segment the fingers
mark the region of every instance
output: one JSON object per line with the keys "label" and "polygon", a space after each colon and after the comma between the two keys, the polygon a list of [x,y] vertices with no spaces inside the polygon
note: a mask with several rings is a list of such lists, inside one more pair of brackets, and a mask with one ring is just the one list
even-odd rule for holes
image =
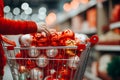
{"label": "fingers", "polygon": [[47,28],[46,24],[44,23],[38,24],[40,23],[37,24],[38,28],[38,32],[44,32],[48,35],[46,36],[50,36],[50,32]]}
{"label": "fingers", "polygon": [[45,27],[43,27],[43,31],[46,32],[47,35],[50,36],[50,31]]}
{"label": "fingers", "polygon": [[50,31],[48,30],[46,25],[45,24],[41,24],[41,30],[45,32],[46,32],[47,35],[50,35]]}

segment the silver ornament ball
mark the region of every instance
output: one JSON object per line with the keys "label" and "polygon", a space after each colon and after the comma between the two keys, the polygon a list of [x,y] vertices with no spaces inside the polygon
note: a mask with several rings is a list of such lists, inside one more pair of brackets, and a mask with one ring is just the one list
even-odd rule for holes
{"label": "silver ornament ball", "polygon": [[46,55],[49,57],[55,57],[58,53],[58,49],[47,49],[46,51]]}
{"label": "silver ornament ball", "polygon": [[30,72],[30,79],[33,80],[43,80],[44,74],[44,73],[41,69],[37,68],[33,68]]}
{"label": "silver ornament ball", "polygon": [[79,65],[80,58],[80,56],[79,58],[76,54],[76,56],[69,57],[68,62],[67,60],[67,65],[72,69],[77,69],[78,63]]}
{"label": "silver ornament ball", "polygon": [[48,58],[44,55],[40,55],[36,61],[37,66],[40,67],[46,67],[49,63],[49,62]]}
{"label": "silver ornament ball", "polygon": [[35,46],[31,46],[29,51],[28,54],[30,57],[38,57],[40,53],[40,50],[36,49]]}

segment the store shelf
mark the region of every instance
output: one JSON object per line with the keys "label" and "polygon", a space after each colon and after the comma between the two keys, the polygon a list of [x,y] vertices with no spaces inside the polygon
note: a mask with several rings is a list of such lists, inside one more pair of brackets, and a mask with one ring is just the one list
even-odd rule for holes
{"label": "store shelf", "polygon": [[93,34],[97,33],[97,30],[95,29],[91,30],[93,29],[90,29],[86,30],[88,29],[82,31],[79,33],[88,34]]}
{"label": "store shelf", "polygon": [[80,13],[81,13],[94,6],[97,4],[97,1],[91,0],[87,5],[83,4],[80,5],[78,9],[70,11],[71,12],[66,12],[60,13],[56,16],[59,16],[57,17],[57,21],[56,24],[62,23],[63,22],[69,19],[74,16],[79,14]]}
{"label": "store shelf", "polygon": [[[90,0],[88,4],[84,5],[86,4],[79,4],[81,5],[77,8],[79,9],[72,10],[69,12],[63,12],[58,14],[57,16],[57,20],[56,24],[58,24],[63,22],[81,13],[87,10],[92,7],[97,5],[97,0]],[[102,1],[103,3],[107,1],[109,0],[104,0]]]}
{"label": "store shelf", "polygon": [[101,51],[120,51],[120,45],[96,45],[95,48],[96,50]]}
{"label": "store shelf", "polygon": [[120,20],[119,22],[115,22],[110,24],[110,29],[119,28],[120,28]]}

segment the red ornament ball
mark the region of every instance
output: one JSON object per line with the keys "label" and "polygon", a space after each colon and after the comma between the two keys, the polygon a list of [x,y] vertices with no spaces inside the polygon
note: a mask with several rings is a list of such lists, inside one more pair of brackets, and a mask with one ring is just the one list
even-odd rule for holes
{"label": "red ornament ball", "polygon": [[27,69],[31,70],[32,69],[36,67],[37,67],[35,60],[32,60],[30,59],[26,61],[26,65]]}
{"label": "red ornament ball", "polygon": [[69,38],[74,39],[74,32],[72,30],[68,29],[67,29],[63,31],[62,32],[61,38]]}
{"label": "red ornament ball", "polygon": [[58,53],[58,55],[54,58],[53,63],[54,61],[54,65],[59,66],[64,65],[62,64],[66,64],[67,60],[63,60],[63,59],[67,59],[66,56],[66,54]]}
{"label": "red ornament ball", "polygon": [[59,68],[58,73],[57,75],[58,79],[64,78],[65,79],[66,78],[67,79],[71,78],[70,77],[71,72],[69,68],[65,66],[63,66]]}
{"label": "red ornament ball", "polygon": [[59,40],[59,36],[57,32],[52,32],[51,37],[51,41],[58,41]]}
{"label": "red ornament ball", "polygon": [[26,61],[23,57],[21,52],[20,52],[15,55],[16,59],[16,62],[21,65],[25,65],[26,63]]}

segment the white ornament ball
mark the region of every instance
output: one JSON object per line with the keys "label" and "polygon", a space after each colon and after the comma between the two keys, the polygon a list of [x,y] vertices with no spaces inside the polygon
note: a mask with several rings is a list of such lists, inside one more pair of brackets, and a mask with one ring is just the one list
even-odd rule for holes
{"label": "white ornament ball", "polygon": [[36,61],[37,66],[40,67],[46,67],[49,63],[49,62],[48,58],[44,55],[40,55]]}
{"label": "white ornament ball", "polygon": [[86,43],[86,41],[88,38],[88,36],[84,34],[81,34],[75,33],[75,37],[77,37],[82,43]]}
{"label": "white ornament ball", "polygon": [[20,44],[20,45],[25,46],[30,46],[32,41],[32,36],[29,34],[24,35],[20,36],[19,40]]}
{"label": "white ornament ball", "polygon": [[40,53],[40,50],[35,48],[35,46],[31,46],[29,52],[28,50],[28,55],[31,57],[38,57]]}
{"label": "white ornament ball", "polygon": [[58,49],[47,49],[46,51],[46,55],[49,57],[55,57],[58,53]]}
{"label": "white ornament ball", "polygon": [[76,56],[69,57],[69,61],[68,59],[67,64],[71,69],[77,69],[78,63],[79,65],[80,57],[76,55]]}
{"label": "white ornament ball", "polygon": [[33,68],[30,72],[30,79],[33,80],[43,80],[44,74],[44,73],[41,69],[37,68]]}

